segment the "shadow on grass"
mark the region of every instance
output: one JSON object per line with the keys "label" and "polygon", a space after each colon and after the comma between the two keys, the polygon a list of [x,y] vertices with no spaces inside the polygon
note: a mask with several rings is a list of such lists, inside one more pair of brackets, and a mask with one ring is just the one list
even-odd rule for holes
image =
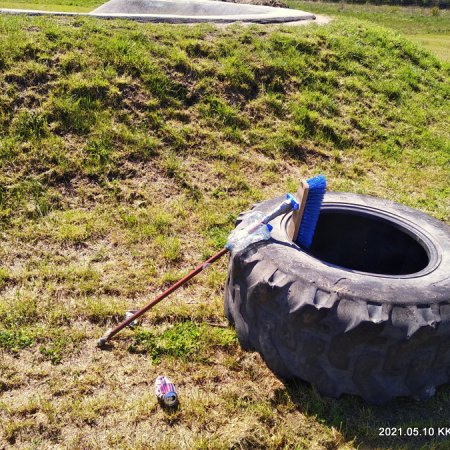
{"label": "shadow on grass", "polygon": [[338,430],[347,441],[352,441],[356,448],[388,448],[415,449],[419,448],[450,449],[450,385],[445,385],[438,389],[436,394],[432,399],[420,402],[409,398],[399,398],[383,406],[370,406],[360,398],[355,396],[345,395],[338,399],[329,398],[322,396],[312,387],[308,383],[298,382],[290,382],[276,392],[273,402],[275,406],[287,401],[286,392],[300,412]]}

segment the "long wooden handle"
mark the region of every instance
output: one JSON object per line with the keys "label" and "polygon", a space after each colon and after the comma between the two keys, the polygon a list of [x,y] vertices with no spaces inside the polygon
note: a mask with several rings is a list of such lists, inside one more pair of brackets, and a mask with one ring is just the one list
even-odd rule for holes
{"label": "long wooden handle", "polygon": [[187,275],[173,285],[168,289],[144,306],[127,319],[120,323],[114,328],[107,331],[97,342],[97,347],[103,347],[107,341],[136,319],[153,307],[170,294],[206,268],[229,251],[225,248],[224,248],[204,262],[198,266]]}
{"label": "long wooden handle", "polygon": [[288,225],[288,235],[290,239],[294,242],[297,240],[300,226],[305,208],[306,203],[309,191],[309,186],[306,180],[302,180],[298,190],[295,196],[299,204],[299,209],[293,212],[291,219]]}

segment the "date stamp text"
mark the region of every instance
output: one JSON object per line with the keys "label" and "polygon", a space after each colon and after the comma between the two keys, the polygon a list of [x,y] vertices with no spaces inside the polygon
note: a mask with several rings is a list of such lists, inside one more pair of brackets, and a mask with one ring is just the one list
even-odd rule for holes
{"label": "date stamp text", "polygon": [[418,427],[378,427],[379,436],[384,436],[388,437],[395,436],[423,437],[450,437],[450,427],[426,427],[422,428]]}

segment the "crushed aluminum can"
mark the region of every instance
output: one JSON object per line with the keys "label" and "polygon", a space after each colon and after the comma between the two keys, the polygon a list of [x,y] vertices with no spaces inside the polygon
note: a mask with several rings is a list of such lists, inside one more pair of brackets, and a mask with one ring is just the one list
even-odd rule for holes
{"label": "crushed aluminum can", "polygon": [[[130,310],[126,312],[124,318],[125,316],[125,320],[127,320],[135,314],[138,310]],[[128,326],[132,328],[133,328],[138,325],[138,319],[133,320]]]}
{"label": "crushed aluminum can", "polygon": [[171,407],[175,407],[178,403],[178,397],[175,386],[170,379],[164,376],[158,376],[155,381],[155,393],[157,397],[159,402],[164,406]]}

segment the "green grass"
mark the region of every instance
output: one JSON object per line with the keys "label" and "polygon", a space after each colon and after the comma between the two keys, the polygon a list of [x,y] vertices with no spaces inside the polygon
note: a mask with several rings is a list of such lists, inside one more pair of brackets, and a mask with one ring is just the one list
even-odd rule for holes
{"label": "green grass", "polygon": [[428,49],[435,54],[445,61],[450,62],[450,33],[448,34],[416,34],[409,36],[410,39]]}
{"label": "green grass", "polygon": [[14,351],[28,347],[33,344],[33,339],[23,333],[19,332],[7,331],[0,331],[0,348],[7,349]]}
{"label": "green grass", "polygon": [[287,0],[288,6],[294,8],[335,17],[345,17],[366,20],[390,28],[399,32],[433,52],[444,61],[450,62],[450,11],[433,8],[402,7],[383,5],[378,6],[366,4],[360,5],[341,2],[337,3],[327,3],[291,0]]}
{"label": "green grass", "polygon": [[207,361],[207,356],[202,354],[204,350],[214,348],[227,349],[229,346],[236,345],[236,336],[234,332],[226,328],[215,328],[202,324],[198,325],[190,321],[178,323],[155,334],[154,332],[142,329],[138,329],[133,338],[133,341],[129,348],[130,352],[149,354],[153,363],[160,363],[161,359],[170,357],[183,360],[196,361]]}
{"label": "green grass", "polygon": [[95,0],[22,0],[8,1],[0,0],[0,8],[13,9],[26,9],[35,10],[52,11],[75,12],[90,12],[105,2],[101,1]]}
{"label": "green grass", "polygon": [[[257,201],[295,190],[301,178],[324,172],[330,189],[373,195],[410,205],[449,222],[449,113],[448,66],[429,52],[388,28],[345,17],[323,27],[170,26],[67,18],[52,19],[0,16],[0,156],[0,441],[2,447],[137,448],[353,448],[357,447],[446,448],[448,440],[379,436],[378,427],[389,425],[399,427],[448,426],[449,387],[442,387],[434,399],[421,403],[402,398],[383,408],[369,407],[358,398],[326,399],[306,384],[285,385],[275,378],[256,354],[243,352],[223,316],[223,294],[227,268],[224,258],[152,310],[136,330],[126,329],[114,339],[111,351],[96,350],[94,342],[128,310],[139,307],[223,246],[237,215]],[[152,390],[153,380],[162,373],[171,377],[178,387],[182,408],[171,413],[159,408]]]}
{"label": "green grass", "polygon": [[[384,5],[357,4],[312,2],[299,0],[286,0],[287,6],[308,11],[337,17],[341,16],[366,20],[391,28],[400,32],[431,51],[443,60],[449,62],[450,58],[450,14],[448,10],[441,10],[434,8],[405,7]],[[41,0],[29,1],[25,0],[7,1],[0,0],[0,8],[22,9],[75,12],[89,12],[101,5],[103,1],[89,0]]]}

